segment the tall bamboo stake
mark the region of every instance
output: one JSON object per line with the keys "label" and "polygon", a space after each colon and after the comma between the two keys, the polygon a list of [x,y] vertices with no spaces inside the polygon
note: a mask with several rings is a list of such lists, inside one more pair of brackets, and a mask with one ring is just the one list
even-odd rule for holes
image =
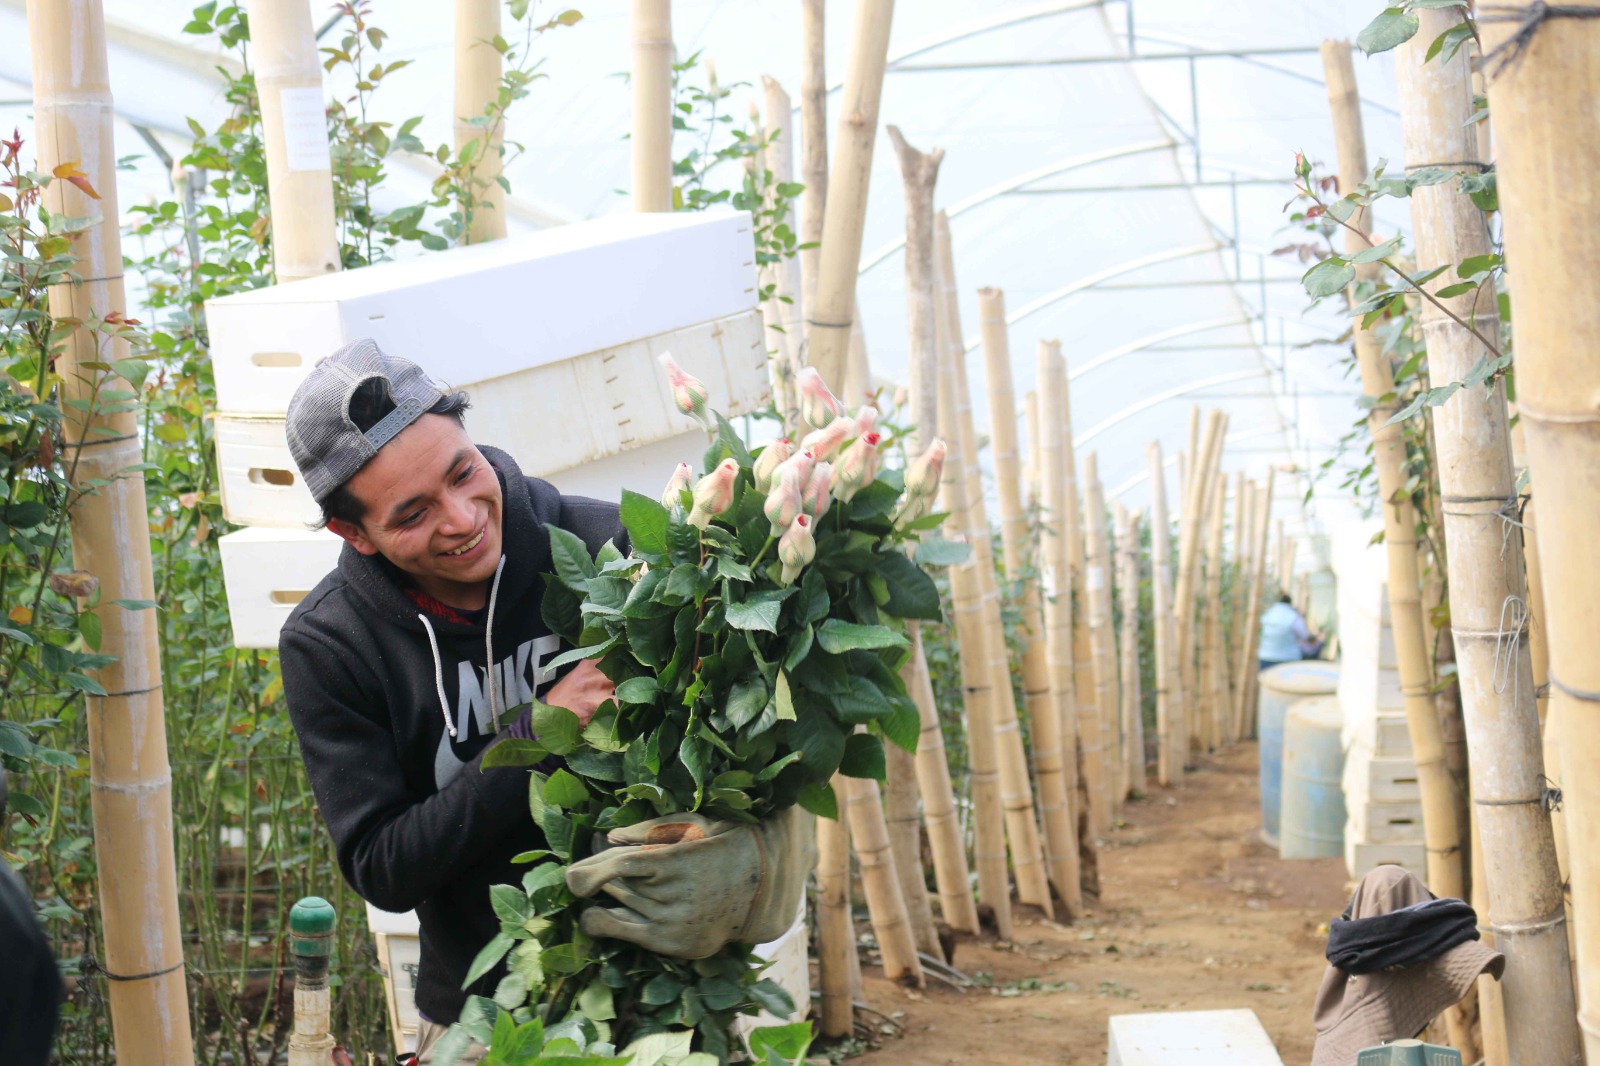
{"label": "tall bamboo stake", "polygon": [[[1012,687],[1009,649],[1005,638],[987,509],[983,491],[965,362],[959,341],[951,345],[950,358],[955,361],[954,380],[964,471],[967,477],[968,537],[973,546],[981,592],[983,632],[987,645],[1002,800],[1005,812],[1006,831],[1019,899],[1054,916],[1024,747]],[[946,335],[960,337],[958,329]]]}
{"label": "tall bamboo stake", "polygon": [[1026,497],[1030,508],[1038,505],[1040,490],[1040,423],[1038,391],[1030,390],[1024,395],[1024,420],[1027,443],[1023,464],[1023,479],[1026,490]]}
{"label": "tall bamboo stake", "polygon": [[1177,673],[1171,578],[1170,522],[1168,516],[1161,445],[1157,440],[1146,446],[1151,498],[1151,543],[1153,620],[1155,656],[1158,756],[1157,761],[1157,781],[1162,785],[1171,787],[1181,782],[1183,752],[1177,749],[1172,720],[1183,712]]}
{"label": "tall bamboo stake", "polygon": [[829,1037],[850,1036],[853,1030],[852,962],[856,953],[855,935],[850,913],[851,865],[846,779],[836,775],[833,784],[839,806],[839,818],[833,819],[820,817],[816,819],[818,847],[817,882],[818,887],[817,922],[819,948],[818,957],[822,1034]]}
{"label": "tall bamboo stake", "polygon": [[1139,511],[1130,512],[1118,501],[1116,507],[1120,567],[1119,596],[1121,607],[1121,656],[1123,683],[1121,691],[1127,795],[1142,795],[1148,790],[1141,696],[1139,617],[1141,570],[1140,560]]}
{"label": "tall bamboo stake", "polygon": [[[1562,783],[1569,856],[1579,987],[1579,1020],[1588,1061],[1600,1063],[1600,851],[1591,844],[1600,834],[1600,734],[1593,726],[1600,689],[1600,663],[1592,650],[1600,583],[1593,561],[1593,532],[1600,516],[1595,399],[1600,392],[1592,353],[1600,339],[1600,310],[1593,298],[1593,268],[1600,259],[1600,236],[1590,224],[1573,224],[1571,210],[1588,206],[1588,192],[1563,178],[1600,162],[1600,119],[1592,105],[1598,91],[1594,57],[1600,53],[1600,21],[1579,16],[1595,14],[1595,0],[1528,12],[1525,25],[1483,17],[1484,48],[1501,55],[1487,64],[1499,174],[1509,283],[1516,314],[1517,396],[1533,484],[1540,500],[1538,535],[1548,636],[1550,715],[1560,722]],[[1514,1024],[1509,1000],[1506,1007],[1508,1029]]]}
{"label": "tall bamboo stake", "polygon": [[[1429,887],[1436,895],[1460,898],[1465,888],[1462,864],[1463,828],[1457,819],[1453,783],[1445,762],[1443,739],[1432,697],[1432,674],[1424,645],[1415,514],[1404,475],[1405,446],[1401,426],[1386,424],[1397,408],[1393,398],[1375,402],[1369,416],[1384,516],[1388,574],[1387,594],[1408,724],[1422,800]],[[1340,189],[1353,189],[1366,177],[1367,169],[1358,95],[1348,42],[1327,41],[1321,49],[1333,117]],[[1355,349],[1365,394],[1373,398],[1394,396],[1393,372],[1377,336],[1357,325],[1354,331]],[[1357,266],[1357,281],[1373,279],[1379,269],[1375,262]],[[1367,245],[1356,232],[1349,232],[1347,246],[1353,254]],[[1366,211],[1360,210],[1349,221],[1354,228],[1365,229]]]}
{"label": "tall bamboo stake", "polygon": [[[1058,788],[1045,792],[1045,779],[1060,780],[1059,793],[1064,801],[1065,817],[1056,822],[1057,814],[1047,806],[1046,814],[1052,833],[1051,861],[1067,916],[1075,918],[1083,914],[1081,851],[1076,813],[1072,806],[1078,785],[1076,750],[1076,698],[1073,667],[1071,572],[1066,536],[1067,517],[1075,505],[1067,496],[1068,382],[1058,342],[1041,340],[1037,347],[1040,429],[1038,448],[1043,518],[1040,571],[1046,587],[1042,612],[1053,715],[1044,712],[1033,719],[1036,770],[1046,802],[1054,804]],[[1057,846],[1056,835],[1066,838]]]}
{"label": "tall bamboo stake", "polygon": [[918,786],[923,802],[923,817],[933,855],[935,876],[942,920],[954,930],[977,934],[979,928],[962,828],[957,812],[938,710],[927,666],[919,627],[911,633],[912,646],[908,690],[919,711],[921,727],[915,765]]}
{"label": "tall bamboo stake", "polygon": [[672,111],[672,87],[673,45],[670,0],[633,0],[631,25],[632,43],[632,123],[630,140],[634,211],[642,212],[668,212],[673,210]]}
{"label": "tall bamboo stake", "polygon": [[870,174],[893,9],[893,0],[857,0],[851,59],[843,83],[836,140],[836,156],[830,177],[822,235],[815,300],[807,306],[808,361],[829,381],[845,381],[850,332],[855,316],[854,300]]}
{"label": "tall bamboo stake", "polygon": [[1199,700],[1202,750],[1214,750],[1221,745],[1221,720],[1226,688],[1225,676],[1226,670],[1221,641],[1221,564],[1225,510],[1226,486],[1222,477],[1213,477],[1205,554],[1204,591],[1200,598]]}
{"label": "tall bamboo stake", "polygon": [[877,781],[861,778],[845,778],[850,830],[875,937],[878,941],[885,977],[922,987],[925,980],[895,865],[895,860],[882,808]]}
{"label": "tall bamboo stake", "polygon": [[[1064,587],[1077,593],[1079,601],[1071,612],[1072,732],[1062,731],[1067,756],[1076,765],[1074,802],[1079,850],[1080,878],[1085,894],[1098,894],[1098,868],[1094,814],[1095,796],[1101,795],[1101,758],[1105,737],[1096,710],[1093,661],[1084,597],[1084,546],[1081,503],[1074,446],[1069,387],[1063,386],[1061,423],[1064,475],[1064,536],[1067,566]],[[1061,372],[1068,373],[1065,361]]]}
{"label": "tall bamboo stake", "polygon": [[253,63],[260,104],[272,218],[272,244],[275,278],[280,284],[339,270],[340,256],[333,201],[331,158],[328,146],[321,64],[307,5],[291,0],[248,0]]}
{"label": "tall bamboo stake", "polygon": [[[803,249],[800,253],[802,284],[801,307],[808,318],[814,306],[828,181],[827,96],[824,29],[826,0],[801,0],[802,30],[802,67],[800,87],[801,180],[805,187],[799,206],[799,236]],[[797,335],[800,351],[805,354],[805,336]]]}
{"label": "tall bamboo stake", "polygon": [[1244,739],[1255,736],[1254,717],[1258,696],[1259,630],[1265,577],[1267,544],[1275,469],[1269,468],[1265,484],[1254,488],[1249,512],[1252,524],[1245,533],[1249,537],[1247,552],[1249,573],[1245,579],[1246,590],[1242,609],[1243,635],[1239,651],[1238,672],[1244,683],[1236,694],[1234,731],[1237,738]]}
{"label": "tall bamboo stake", "polygon": [[[1506,1036],[1504,1008],[1501,982],[1490,974],[1483,974],[1475,981],[1480,1023],[1480,1046],[1486,1066],[1508,1066],[1510,1059]],[[1480,940],[1488,947],[1495,947],[1494,931],[1489,926],[1490,904],[1487,891],[1483,852],[1479,832],[1477,810],[1473,808],[1468,811],[1471,861],[1470,893],[1472,907],[1479,915]]]}
{"label": "tall bamboo stake", "polygon": [[[937,399],[938,357],[934,307],[933,190],[943,152],[939,148],[925,155],[908,145],[894,127],[889,127],[903,176],[907,223],[906,271],[909,354],[908,378],[912,381],[912,415],[916,426],[909,453],[920,454],[937,435]],[[921,857],[921,833],[917,799],[918,786],[927,773],[918,773],[913,756],[891,744],[888,758],[887,813],[897,867],[918,949],[936,958],[941,951],[931,912]],[[912,653],[902,671],[909,691],[927,672],[918,624],[911,623]],[[953,807],[953,796],[933,797],[929,805]],[[949,790],[947,770],[941,784]],[[939,788],[939,780],[927,782]]]}
{"label": "tall bamboo stake", "polygon": [[1089,452],[1084,459],[1084,517],[1086,536],[1085,596],[1088,628],[1090,636],[1096,705],[1103,741],[1101,764],[1101,790],[1098,831],[1109,832],[1122,798],[1116,787],[1122,765],[1116,648],[1113,627],[1112,589],[1110,580],[1111,552],[1107,534],[1105,497],[1099,477],[1096,452]]}
{"label": "tall bamboo stake", "polygon": [[502,171],[503,121],[488,129],[469,120],[482,118],[498,97],[502,73],[502,56],[493,43],[500,35],[501,23],[499,0],[455,0],[454,143],[458,156],[471,142],[480,142],[471,172],[472,185],[467,241],[472,244],[506,237],[505,191],[498,181]]}
{"label": "tall bamboo stake", "polygon": [[1237,723],[1241,717],[1236,711],[1254,674],[1244,672],[1255,667],[1254,660],[1246,660],[1244,650],[1248,626],[1245,607],[1248,591],[1250,530],[1254,528],[1252,508],[1255,497],[1255,482],[1247,480],[1242,469],[1235,474],[1234,541],[1234,569],[1229,598],[1231,625],[1227,655],[1229,679],[1229,699],[1223,715],[1226,742],[1231,745],[1241,739],[1237,730]]}
{"label": "tall bamboo stake", "polygon": [[[999,935],[1008,939],[1012,929],[1009,873],[1006,860],[1004,812],[1001,799],[992,691],[981,588],[978,576],[977,543],[973,543],[973,556],[949,571],[967,730],[970,800],[973,813],[974,858],[977,869],[979,902],[991,908]],[[940,420],[956,443],[948,451],[941,482],[941,508],[950,514],[951,534],[973,541],[968,507],[964,452],[960,445],[954,365],[946,328],[946,316],[942,307],[936,318],[940,353],[938,403]],[[978,539],[987,544],[987,529]]]}
{"label": "tall bamboo stake", "polygon": [[[768,264],[759,268],[758,281],[762,291],[772,293],[769,297],[760,301],[765,354],[773,404],[787,430],[793,435],[800,427],[798,400],[794,383],[797,369],[791,361],[784,329],[783,306],[776,290],[776,264]],[[759,148],[742,162],[752,177],[771,170],[773,156],[779,154],[776,144]],[[748,135],[757,139],[762,138],[764,126],[760,108],[753,99],[749,103]],[[763,200],[763,206],[770,209],[772,198],[770,190]]]}
{"label": "tall bamboo stake", "polygon": [[1189,453],[1189,463],[1179,525],[1179,547],[1174,608],[1176,612],[1176,649],[1185,713],[1173,726],[1177,731],[1174,739],[1180,759],[1187,759],[1192,735],[1196,731],[1199,696],[1195,664],[1195,617],[1199,552],[1204,533],[1205,509],[1209,501],[1207,487],[1213,452],[1220,446],[1225,419],[1221,411],[1214,410],[1206,417],[1198,448]]}
{"label": "tall bamboo stake", "polygon": [[[144,475],[127,472],[142,460],[138,417],[131,409],[105,411],[100,391],[132,388],[108,367],[130,356],[128,340],[99,334],[80,324],[69,333],[58,358],[67,444],[74,454],[74,480],[84,494],[70,510],[73,563],[99,579],[100,607],[89,608],[101,618],[101,651],[112,663],[90,673],[108,695],[86,697],[91,803],[102,918],[104,966],[116,978],[107,985],[117,1061],[125,1066],[186,1066],[194,1061],[179,915],[157,613],[119,608],[117,601],[155,599]],[[70,239],[79,281],[59,283],[49,291],[50,312],[58,323],[86,323],[126,312],[119,224],[113,102],[109,87],[104,19],[99,0],[29,0],[27,15],[32,50],[33,102],[40,169],[46,172],[73,162],[100,196],[96,202],[67,180],[54,180],[45,192],[44,205],[60,217],[98,216],[100,222]]]}
{"label": "tall bamboo stake", "polygon": [[1038,586],[1035,580],[1019,582],[1029,562],[1027,516],[1022,505],[1014,394],[1003,294],[999,289],[979,289],[980,324],[991,420],[991,452],[1001,513],[1001,530],[1006,574],[1030,632],[1020,656],[1021,675],[1031,733],[1050,878],[1063,900],[1068,896],[1064,887],[1079,876],[1070,802],[1062,773],[1059,714],[1052,696]]}
{"label": "tall bamboo stake", "polygon": [[[1581,1062],[1561,881],[1545,793],[1540,730],[1525,626],[1508,626],[1505,612],[1527,600],[1521,539],[1511,525],[1518,505],[1503,384],[1465,389],[1431,412],[1447,554],[1450,612],[1462,712],[1472,761],[1470,781],[1489,895],[1488,922],[1508,962],[1501,982],[1507,1047],[1515,1062]],[[1396,65],[1406,157],[1478,172],[1476,131],[1469,124],[1474,107],[1467,53],[1423,62],[1427,42],[1414,41],[1398,51]],[[1495,251],[1483,214],[1453,183],[1416,189],[1410,200],[1418,259],[1430,263],[1453,263]],[[1423,302],[1418,310],[1433,380],[1442,382],[1465,379],[1477,361],[1496,355],[1433,302]],[[1492,282],[1469,297],[1435,298],[1484,335],[1498,337],[1499,317]],[[1419,10],[1420,34],[1430,42],[1461,20],[1443,11]]]}
{"label": "tall bamboo stake", "polygon": [[[768,144],[764,153],[766,165],[772,174],[774,186],[796,182],[791,99],[779,82],[769,76],[763,76],[765,120],[763,124]],[[773,278],[781,321],[783,349],[792,374],[800,367],[800,347],[803,340],[803,288],[800,259],[790,255],[774,266]],[[797,225],[792,204],[778,222],[792,228]]]}

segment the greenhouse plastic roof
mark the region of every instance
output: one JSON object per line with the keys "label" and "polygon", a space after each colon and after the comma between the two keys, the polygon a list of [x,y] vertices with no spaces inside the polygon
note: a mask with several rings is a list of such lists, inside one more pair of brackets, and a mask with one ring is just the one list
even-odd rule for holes
{"label": "greenhouse plastic roof", "polygon": [[[945,148],[935,201],[950,211],[963,326],[975,344],[977,289],[993,285],[1006,293],[1016,396],[1033,387],[1036,341],[1058,337],[1069,364],[1078,459],[1094,450],[1108,494],[1136,507],[1147,504],[1145,444],[1159,438],[1168,457],[1187,445],[1190,406],[1218,407],[1230,414],[1223,468],[1263,476],[1269,464],[1280,468],[1275,516],[1318,532],[1356,515],[1336,476],[1325,476],[1304,512],[1305,471],[1321,465],[1359,415],[1338,305],[1311,309],[1297,279],[1305,265],[1273,250],[1296,239],[1284,226],[1295,151],[1332,169],[1332,137],[1317,45],[1326,38],[1353,38],[1380,4],[1194,0],[1110,0],[1106,3],[901,0],[895,15],[880,117],[920,149]],[[506,171],[516,198],[507,216],[516,230],[627,210],[629,93],[622,74],[629,64],[628,4],[572,0],[587,17],[536,42],[547,75],[512,113],[506,137],[527,149]],[[205,40],[180,34],[193,3],[176,0],[106,0],[120,154],[146,157],[123,176],[122,205],[168,196],[167,177],[132,127],[137,123],[180,156],[188,139],[186,117],[214,123],[225,111]],[[715,60],[722,85],[743,83],[726,102],[740,120],[768,74],[799,97],[800,7],[794,0],[676,0],[672,21],[680,56],[698,51]],[[874,158],[858,295],[873,374],[902,381],[906,365],[902,189],[892,149],[880,128]],[[375,100],[382,119],[427,115],[418,135],[429,145],[449,139],[452,50],[449,8],[435,0],[376,0],[370,18],[390,35],[382,58],[416,61],[386,82]],[[0,124],[28,129],[29,62],[22,0],[0,0]],[[1401,155],[1392,60],[1356,55],[1370,159]],[[855,3],[829,0],[826,25],[830,82],[843,77]],[[394,204],[418,200],[432,177],[424,161],[394,166]],[[1407,228],[1392,206],[1375,223],[1385,233]],[[983,366],[975,351],[968,362],[976,397],[983,396]]]}

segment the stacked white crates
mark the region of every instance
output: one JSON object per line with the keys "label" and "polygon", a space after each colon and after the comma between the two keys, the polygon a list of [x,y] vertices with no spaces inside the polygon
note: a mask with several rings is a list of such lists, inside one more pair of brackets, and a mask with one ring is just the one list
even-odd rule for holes
{"label": "stacked white crates", "polygon": [[1386,592],[1386,554],[1383,545],[1370,543],[1380,526],[1374,523],[1348,525],[1335,537],[1333,559],[1337,582],[1341,671],[1338,696],[1344,718],[1343,741],[1346,752],[1343,786],[1348,814],[1345,836],[1345,858],[1352,877],[1359,877],[1377,865],[1396,864],[1425,879],[1425,858],[1419,790],[1404,711]]}
{"label": "stacked white crates", "polygon": [[[224,514],[241,528],[219,542],[236,645],[276,649],[280,629],[295,605],[336,563],[342,541],[313,528],[320,512],[297,474],[284,435],[289,398],[318,360],[356,337],[373,337],[386,352],[414,360],[435,378],[472,394],[466,427],[474,440],[509,451],[526,473],[545,478],[567,493],[616,500],[624,487],[656,496],[680,460],[697,466],[708,441],[700,424],[676,411],[657,356],[666,351],[709,387],[712,405],[731,417],[759,409],[769,402],[767,358],[748,215],[724,212],[697,214],[627,214],[223,298],[207,304],[218,405],[216,432]],[[401,1049],[412,1047],[418,1020],[412,998],[418,954],[416,917],[368,910],[389,992],[391,1026]],[[802,1013],[809,999],[803,920],[779,941],[761,948]]]}

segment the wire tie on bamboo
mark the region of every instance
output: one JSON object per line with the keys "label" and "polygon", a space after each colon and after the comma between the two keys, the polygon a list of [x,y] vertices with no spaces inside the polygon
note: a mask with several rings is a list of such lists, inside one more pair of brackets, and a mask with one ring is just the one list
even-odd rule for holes
{"label": "wire tie on bamboo", "polygon": [[1600,692],[1579,689],[1568,685],[1556,678],[1554,674],[1547,672],[1547,683],[1570,697],[1587,702],[1600,703]]}
{"label": "wire tie on bamboo", "polygon": [[106,969],[94,955],[86,953],[82,958],[82,965],[86,976],[100,975],[112,981],[128,982],[152,979],[180,970],[185,966],[184,960],[162,969],[139,974],[127,975],[116,974]]}
{"label": "wire tie on bamboo", "polygon": [[118,698],[142,695],[161,691],[163,687],[160,683],[152,686],[129,690],[123,690],[108,692],[97,698]]}
{"label": "wire tie on bamboo", "polygon": [[1409,175],[1421,170],[1432,168],[1461,167],[1477,168],[1481,173],[1486,173],[1491,169],[1491,165],[1480,161],[1465,160],[1467,161],[1449,161],[1421,164],[1410,164],[1405,167],[1405,173]]}
{"label": "wire tie on bamboo", "polygon": [[1545,809],[1549,813],[1555,813],[1562,810],[1563,802],[1563,792],[1556,782],[1541,773],[1540,780],[1544,786],[1542,799]]}
{"label": "wire tie on bamboo", "polygon": [[808,317],[806,321],[808,325],[825,328],[842,329],[847,329],[853,327],[853,322],[849,321],[843,322],[829,322],[816,320]]}
{"label": "wire tie on bamboo", "polygon": [[130,440],[136,439],[139,434],[125,434],[112,437],[98,437],[94,439],[87,439],[70,442],[70,447],[77,449],[88,447],[104,446]]}
{"label": "wire tie on bamboo", "polygon": [[[1496,638],[1496,647],[1492,682],[1496,695],[1503,694],[1509,686],[1514,686],[1518,680],[1520,661],[1517,655],[1525,631],[1528,618],[1526,607],[1521,598],[1513,594],[1507,596],[1502,604],[1499,629]],[[1513,629],[1508,634],[1506,626],[1508,611],[1514,624]]]}
{"label": "wire tie on bamboo", "polygon": [[1537,0],[1523,7],[1494,5],[1478,8],[1477,18],[1479,22],[1516,22],[1520,24],[1514,33],[1484,57],[1485,70],[1492,66],[1491,74],[1497,76],[1524,53],[1541,26],[1548,20],[1561,18],[1582,19],[1600,18],[1600,8],[1576,5],[1553,5]]}

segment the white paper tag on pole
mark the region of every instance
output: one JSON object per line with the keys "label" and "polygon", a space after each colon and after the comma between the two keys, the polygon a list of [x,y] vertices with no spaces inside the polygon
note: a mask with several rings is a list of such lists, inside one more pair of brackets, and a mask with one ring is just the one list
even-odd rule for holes
{"label": "white paper tag on pole", "polygon": [[1103,567],[1097,566],[1087,568],[1086,582],[1088,591],[1098,591],[1105,586],[1105,572]]}
{"label": "white paper tag on pole", "polygon": [[1056,595],[1055,572],[1051,566],[1043,566],[1040,571],[1040,581],[1042,591],[1045,597],[1053,599]]}
{"label": "white paper tag on pole", "polygon": [[331,166],[324,98],[320,88],[282,88],[279,92],[287,165],[290,171],[331,171]]}

